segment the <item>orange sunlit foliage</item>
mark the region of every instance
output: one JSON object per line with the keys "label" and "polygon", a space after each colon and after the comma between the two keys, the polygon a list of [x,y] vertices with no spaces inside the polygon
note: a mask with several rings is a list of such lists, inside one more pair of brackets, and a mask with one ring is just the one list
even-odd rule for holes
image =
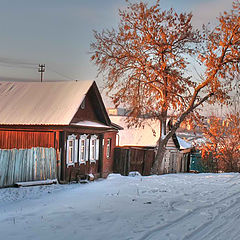
{"label": "orange sunlit foliage", "polygon": [[214,171],[223,171],[227,172],[234,171],[240,171],[240,123],[239,125],[240,119],[240,113],[235,114],[230,114],[223,120],[214,116],[209,119],[208,124],[203,127],[203,131],[206,139],[206,143],[201,146],[203,161],[204,162],[208,163],[212,162],[212,167],[214,164]]}
{"label": "orange sunlit foliage", "polygon": [[179,14],[172,9],[166,11],[162,11],[157,0],[156,4],[150,7],[146,4],[142,2],[134,4],[129,4],[126,10],[119,11],[120,18],[120,22],[118,30],[107,30],[100,33],[94,32],[96,41],[90,45],[93,51],[91,59],[99,68],[99,72],[107,73],[107,87],[109,91],[113,93],[113,101],[116,106],[122,104],[131,110],[131,123],[138,124],[142,119],[138,116],[145,116],[166,119],[168,108],[179,110],[189,98],[189,94],[188,89],[195,86],[189,77],[184,77],[184,72],[188,64],[186,56],[195,52],[195,44],[201,40],[198,31],[194,31],[191,23],[192,15],[183,13]]}
{"label": "orange sunlit foliage", "polygon": [[[231,89],[231,77],[239,70],[240,54],[240,4],[239,0],[235,0],[231,11],[222,15],[218,18],[218,25],[210,34],[205,28],[203,32],[194,29],[192,25],[192,13],[178,13],[172,9],[164,10],[160,9],[160,0],[151,6],[142,2],[132,4],[128,2],[126,10],[119,10],[120,22],[117,29],[105,30],[100,33],[94,31],[95,41],[91,45],[91,60],[97,65],[99,74],[103,74],[106,81],[106,87],[116,107],[122,105],[130,110],[128,121],[129,125],[137,126],[141,125],[146,117],[159,119],[161,128],[160,135],[164,133],[164,137],[160,136],[158,151],[154,167],[158,173],[164,153],[165,145],[183,121],[195,112],[197,107],[208,101],[218,101],[222,103],[228,98],[228,94]],[[193,79],[189,74],[188,68],[190,56],[194,57],[205,66],[205,71],[201,75],[201,80]],[[167,119],[171,110],[177,120],[167,134],[167,125]]]}
{"label": "orange sunlit foliage", "polygon": [[204,54],[200,54],[199,57],[206,67],[205,80],[202,84],[208,87],[209,91],[213,92],[215,97],[214,100],[219,100],[223,103],[226,99],[228,93],[233,89],[231,83],[236,73],[239,73],[240,51],[240,0],[235,0],[233,3],[233,9],[229,12],[224,12],[218,19],[219,24],[208,36],[207,46]]}

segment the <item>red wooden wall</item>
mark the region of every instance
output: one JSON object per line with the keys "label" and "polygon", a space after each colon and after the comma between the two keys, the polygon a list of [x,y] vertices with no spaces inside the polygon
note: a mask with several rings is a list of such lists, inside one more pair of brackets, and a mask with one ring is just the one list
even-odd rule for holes
{"label": "red wooden wall", "polygon": [[[63,175],[64,175],[63,179],[66,181],[73,181],[78,180],[79,177],[83,177],[88,174],[91,173],[95,175],[95,177],[107,177],[108,175],[109,174],[113,172],[114,154],[114,149],[116,145],[116,131],[112,132],[106,132],[103,134],[104,144],[101,159],[97,161],[95,162],[97,163],[90,163],[90,161],[87,161],[86,164],[82,164],[76,163],[72,166],[67,167],[66,162],[66,150],[64,153],[64,170],[65,168]],[[107,158],[107,139],[110,138],[111,140],[111,150],[110,157]],[[102,147],[101,143],[100,145],[100,149]],[[69,132],[68,135],[72,135]],[[92,134],[94,133],[93,131]]]}
{"label": "red wooden wall", "polygon": [[28,149],[34,147],[45,147],[49,148],[51,147],[55,148],[55,137],[54,132],[43,132],[23,131],[14,131],[0,130],[0,149],[11,149],[15,148],[20,149]]}
{"label": "red wooden wall", "polygon": [[[102,173],[102,177],[107,177],[108,174],[113,172],[114,154],[114,149],[116,146],[116,132],[108,132],[104,134],[104,141],[103,158]],[[111,140],[111,151],[110,156],[111,157],[107,158],[107,139],[110,138]]]}

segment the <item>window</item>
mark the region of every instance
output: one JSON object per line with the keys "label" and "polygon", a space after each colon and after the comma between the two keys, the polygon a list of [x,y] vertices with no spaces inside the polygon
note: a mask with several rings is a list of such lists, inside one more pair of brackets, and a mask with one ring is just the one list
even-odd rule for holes
{"label": "window", "polygon": [[68,150],[68,164],[73,164],[73,142],[75,141],[71,140],[68,140],[69,147]]}
{"label": "window", "polygon": [[90,160],[90,162],[96,162],[96,160],[99,160],[99,141],[98,136],[94,135],[88,136],[90,135],[84,134],[79,136],[78,140],[76,135],[69,135],[67,141],[67,155],[66,159],[67,166],[74,166],[74,164],[78,162],[80,164],[86,164],[86,161]]}
{"label": "window", "polygon": [[91,139],[91,160],[94,160],[95,158],[96,144],[96,140],[95,139]]}
{"label": "window", "polygon": [[90,162],[97,162],[95,161],[99,159],[99,140],[96,135],[92,135],[90,139]]}
{"label": "window", "polygon": [[88,150],[89,142],[88,135],[84,134],[85,135],[80,135],[79,142],[79,164],[83,163],[85,164],[88,159]]}
{"label": "window", "polygon": [[106,156],[108,159],[111,155],[111,138],[108,138],[107,141],[107,147],[106,145],[107,149]]}
{"label": "window", "polygon": [[67,145],[67,166],[75,165],[73,164],[78,161],[77,157],[78,158],[77,154],[78,144],[78,140],[76,139],[76,135],[70,135],[68,136]]}
{"label": "window", "polygon": [[86,148],[85,144],[85,140],[81,139],[80,142],[80,147],[81,145],[80,150],[80,154],[81,158],[80,159],[81,161],[85,161],[85,157],[86,153],[85,152]]}

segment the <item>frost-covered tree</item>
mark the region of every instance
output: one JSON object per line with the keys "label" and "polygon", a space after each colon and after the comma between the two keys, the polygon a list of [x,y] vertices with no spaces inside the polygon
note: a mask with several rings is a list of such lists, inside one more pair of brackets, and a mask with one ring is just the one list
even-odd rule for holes
{"label": "frost-covered tree", "polygon": [[[119,10],[120,22],[117,29],[105,30],[100,33],[94,32],[95,40],[91,45],[91,60],[98,66],[98,72],[106,75],[106,87],[116,106],[123,105],[130,110],[128,121],[130,125],[138,126],[144,123],[145,116],[160,120],[160,138],[158,142],[158,149],[152,172],[158,174],[162,172],[161,165],[164,155],[166,144],[182,123],[197,107],[210,99],[224,101],[231,87],[230,80],[234,72],[239,71],[240,53],[239,49],[240,29],[239,13],[240,9],[240,2],[236,0],[233,4],[233,9],[228,13],[224,12],[218,19],[218,25],[210,34],[200,34],[198,30],[194,30],[192,23],[192,13],[178,13],[172,9],[168,10],[161,10],[159,0],[152,6],[142,2],[127,5],[126,10]],[[205,72],[201,81],[194,80],[188,74],[189,55],[196,57],[205,67]],[[167,132],[167,118],[170,112],[174,111],[177,121],[172,125],[171,130]],[[199,50],[204,48],[204,52]]]}

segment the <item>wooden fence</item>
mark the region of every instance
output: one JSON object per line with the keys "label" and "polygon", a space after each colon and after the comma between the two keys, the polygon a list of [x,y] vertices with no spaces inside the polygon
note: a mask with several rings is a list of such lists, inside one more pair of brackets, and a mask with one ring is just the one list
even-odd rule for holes
{"label": "wooden fence", "polygon": [[0,149],[0,187],[13,186],[17,182],[22,182],[40,180],[52,179],[56,179],[57,177],[56,155],[56,151],[54,148],[50,148],[36,147],[38,148],[24,149],[10,149],[6,150],[4,149]]}
{"label": "wooden fence", "polygon": [[113,171],[116,173],[119,173],[123,175],[127,176],[130,171],[137,171],[142,175],[150,175],[153,162],[155,155],[155,153],[153,149],[149,149],[141,147],[116,147],[114,153],[114,167]]}

